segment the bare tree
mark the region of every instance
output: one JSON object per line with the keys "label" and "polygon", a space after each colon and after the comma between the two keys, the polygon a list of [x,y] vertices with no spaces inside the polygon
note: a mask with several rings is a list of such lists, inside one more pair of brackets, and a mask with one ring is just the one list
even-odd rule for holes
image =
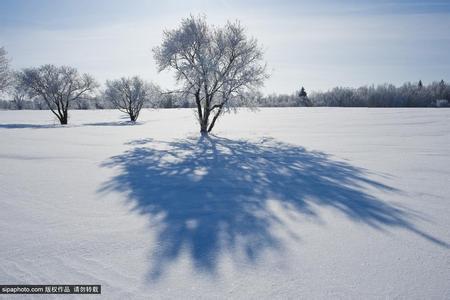
{"label": "bare tree", "polygon": [[3,47],[0,47],[0,93],[5,92],[9,85],[10,85],[11,79],[9,67],[9,60],[6,55],[7,55],[7,53]]}
{"label": "bare tree", "polygon": [[17,110],[20,110],[24,109],[25,104],[28,93],[25,87],[21,84],[20,77],[21,79],[20,73],[18,73],[14,72],[12,76],[12,83],[9,89],[9,94],[10,94],[12,98],[12,102],[13,102]]}
{"label": "bare tree", "polygon": [[46,103],[48,107],[59,120],[61,124],[67,124],[68,120],[68,110],[72,102],[76,101],[86,94],[93,92],[98,85],[90,75],[86,74],[80,75],[75,68],[64,66],[58,67],[50,64],[35,68],[27,68],[22,70],[19,75],[21,83],[24,86],[31,97],[41,97]]}
{"label": "bare tree", "polygon": [[13,100],[12,100],[17,110],[21,110],[24,109],[26,99],[26,93],[21,93],[21,91],[17,91],[17,93],[14,93]]}
{"label": "bare tree", "polygon": [[165,31],[162,45],[154,49],[154,56],[160,72],[167,69],[175,70],[177,84],[183,84],[180,91],[183,95],[193,97],[197,108],[197,114],[201,133],[206,134],[212,130],[218,117],[231,108],[236,107],[236,100],[242,104],[245,93],[261,86],[267,77],[266,66],[262,61],[263,53],[256,39],[247,37],[243,26],[238,22],[229,22],[223,27],[213,27],[208,25],[204,17],[196,18],[192,16],[183,20],[180,27],[170,31]]}
{"label": "bare tree", "polygon": [[129,115],[131,121],[134,122],[138,119],[140,111],[145,103],[151,101],[156,91],[156,86],[153,84],[145,82],[144,80],[136,76],[129,78],[122,77],[121,79],[108,81],[106,83],[105,98],[112,103],[114,107]]}

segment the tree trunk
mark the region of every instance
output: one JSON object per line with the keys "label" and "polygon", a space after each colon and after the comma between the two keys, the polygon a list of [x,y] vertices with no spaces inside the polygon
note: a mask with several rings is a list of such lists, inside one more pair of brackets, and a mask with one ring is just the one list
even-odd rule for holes
{"label": "tree trunk", "polygon": [[68,120],[67,116],[61,116],[59,119],[61,125],[66,125],[68,124]]}
{"label": "tree trunk", "polygon": [[216,122],[216,121],[220,115],[223,107],[223,104],[221,104],[218,110],[214,116],[212,121],[208,129],[208,133],[209,131],[210,133],[213,128]]}
{"label": "tree trunk", "polygon": [[61,125],[67,125],[68,123],[68,114],[67,110],[64,110],[62,114],[58,117]]}
{"label": "tree trunk", "polygon": [[136,120],[136,116],[132,114],[130,114],[130,120],[133,122],[137,121]]}
{"label": "tree trunk", "polygon": [[204,113],[203,113],[202,117],[199,121],[200,125],[200,133],[201,131],[202,135],[204,134],[208,134],[208,115]]}
{"label": "tree trunk", "polygon": [[208,134],[207,125],[208,122],[204,120],[201,120],[200,123],[201,130],[200,131],[202,135]]}

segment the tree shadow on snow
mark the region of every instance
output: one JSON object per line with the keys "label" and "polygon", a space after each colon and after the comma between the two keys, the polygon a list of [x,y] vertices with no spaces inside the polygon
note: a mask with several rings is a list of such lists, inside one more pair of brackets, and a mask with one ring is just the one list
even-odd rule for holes
{"label": "tree shadow on snow", "polygon": [[0,124],[0,128],[5,129],[25,129],[29,128],[34,129],[38,129],[57,128],[64,128],[63,126],[58,124],[59,125],[53,124],[55,125],[47,124],[31,124],[19,123],[17,124]]}
{"label": "tree shadow on snow", "polygon": [[106,122],[90,123],[82,124],[85,126],[129,126],[142,125],[142,123],[140,122],[134,122],[127,120],[123,121],[118,121]]}
{"label": "tree shadow on snow", "polygon": [[214,137],[203,137],[195,139],[187,139],[169,143],[155,142],[160,148],[163,143],[166,150],[158,150],[144,143],[154,143],[148,139],[130,142],[132,149],[105,162],[103,166],[119,168],[119,174],[104,184],[98,192],[118,191],[125,193],[132,210],[148,216],[157,229],[157,251],[151,254],[150,277],[156,280],[171,263],[187,250],[196,269],[214,274],[221,253],[227,251],[237,254],[247,262],[254,262],[262,251],[268,249],[282,249],[282,243],[272,229],[274,225],[283,226],[283,221],[268,207],[272,199],[290,211],[321,220],[316,207],[331,207],[352,220],[382,230],[388,227],[398,227],[411,231],[440,246],[449,247],[446,243],[419,230],[410,222],[415,213],[376,198],[368,193],[371,188],[391,193],[397,190],[368,178],[365,170],[332,159],[324,153],[308,151],[301,147],[281,143],[271,139],[265,139],[258,143]]}
{"label": "tree shadow on snow", "polygon": [[75,124],[69,124],[65,125],[55,124],[28,124],[24,123],[12,124],[0,124],[0,129],[43,129],[66,128],[70,128],[86,126],[133,126],[142,125],[142,122],[122,121],[113,121],[109,122],[99,122],[95,123]]}

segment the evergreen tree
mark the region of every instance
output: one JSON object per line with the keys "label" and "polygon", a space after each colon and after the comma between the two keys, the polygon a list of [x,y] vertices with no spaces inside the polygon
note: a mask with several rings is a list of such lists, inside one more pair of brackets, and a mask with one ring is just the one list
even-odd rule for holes
{"label": "evergreen tree", "polygon": [[439,95],[443,100],[445,97],[446,85],[444,81],[445,80],[441,80],[439,84]]}
{"label": "evergreen tree", "polygon": [[298,95],[300,99],[300,105],[303,106],[308,106],[306,107],[312,106],[312,102],[310,100],[307,95],[307,93],[304,87],[302,86],[300,91]]}
{"label": "evergreen tree", "polygon": [[300,92],[299,93],[299,97],[307,97],[307,94],[303,86],[302,85]]}

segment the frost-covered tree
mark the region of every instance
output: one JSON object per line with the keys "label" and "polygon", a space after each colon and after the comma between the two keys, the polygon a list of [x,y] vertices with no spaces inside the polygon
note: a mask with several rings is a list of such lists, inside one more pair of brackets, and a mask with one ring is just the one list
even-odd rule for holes
{"label": "frost-covered tree", "polygon": [[80,75],[76,69],[68,66],[56,66],[48,64],[40,67],[23,69],[19,74],[21,83],[31,97],[40,97],[45,101],[48,107],[59,120],[61,124],[68,124],[68,111],[72,103],[94,91],[98,85],[91,75],[85,74]]}
{"label": "frost-covered tree", "polygon": [[182,87],[180,91],[184,96],[194,98],[201,133],[206,134],[212,130],[218,118],[226,111],[237,106],[236,102],[242,103],[245,99],[245,93],[254,90],[262,85],[267,76],[266,67],[263,61],[263,53],[256,40],[247,36],[244,28],[239,22],[229,23],[222,27],[215,27],[208,25],[204,17],[197,18],[192,16],[182,20],[181,25],[176,29],[164,32],[162,45],[154,49],[154,56],[160,71],[171,69],[175,70],[176,80]]}
{"label": "frost-covered tree", "polygon": [[33,99],[33,105],[34,109],[41,110],[45,109],[46,103],[40,98],[35,98],[37,99]]}
{"label": "frost-covered tree", "polygon": [[11,79],[9,67],[9,59],[7,58],[7,54],[6,50],[2,47],[0,47],[0,93],[5,92],[9,85],[11,81],[10,79]]}
{"label": "frost-covered tree", "polygon": [[157,93],[157,88],[154,84],[146,82],[142,79],[136,76],[131,78],[123,78],[116,80],[107,81],[106,83],[105,98],[112,103],[113,107],[129,115],[131,121],[134,122],[138,119],[140,111],[146,102],[150,102],[154,98]]}
{"label": "frost-covered tree", "polygon": [[12,97],[12,101],[14,105],[17,110],[21,110],[25,108],[26,100],[28,92],[27,91],[25,87],[21,84],[20,77],[21,79],[20,73],[18,73],[14,72],[11,76],[11,84],[8,90],[8,94]]}

